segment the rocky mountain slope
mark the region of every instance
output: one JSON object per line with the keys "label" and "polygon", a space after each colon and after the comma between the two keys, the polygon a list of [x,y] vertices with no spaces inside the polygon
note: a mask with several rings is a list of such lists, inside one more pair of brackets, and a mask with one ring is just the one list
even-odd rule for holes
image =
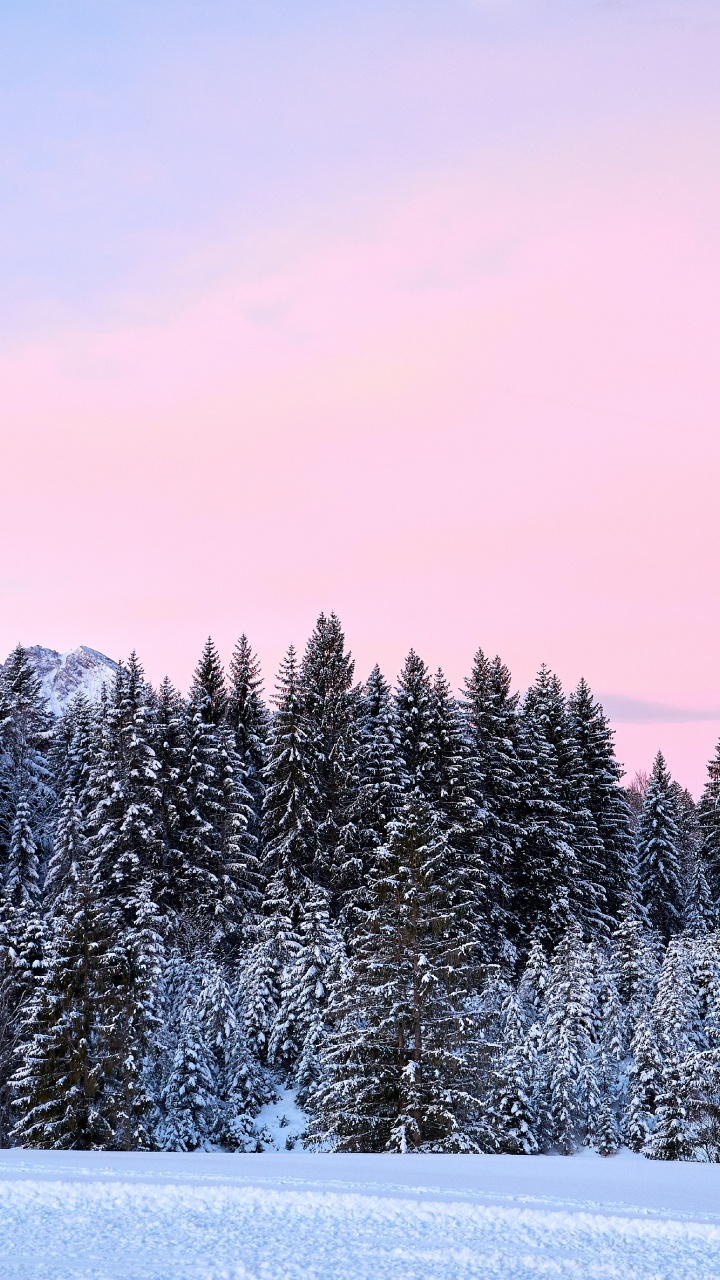
{"label": "rocky mountain slope", "polygon": [[61,714],[69,702],[80,691],[92,701],[97,700],[104,685],[113,679],[118,664],[103,654],[87,646],[82,645],[72,651],[62,654],[54,650],[38,645],[29,647],[27,651],[33,658],[51,709],[56,715]]}

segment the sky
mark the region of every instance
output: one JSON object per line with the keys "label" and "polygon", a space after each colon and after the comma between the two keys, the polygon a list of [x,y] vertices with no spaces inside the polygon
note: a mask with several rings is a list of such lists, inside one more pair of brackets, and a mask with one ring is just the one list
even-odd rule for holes
{"label": "sky", "polygon": [[720,730],[720,501],[720,9],[712,0],[151,0],[6,0],[0,10],[0,595],[0,649],[37,642],[63,651],[85,643],[117,658],[136,648],[154,682],[167,673],[185,689],[205,638],[212,633],[225,659],[243,630],[261,656],[268,686],[287,643],[302,646],[320,610],[339,613],[362,677],[377,660],[392,679],[411,645],[459,686],[477,647],[502,656],[522,689],[545,661],[570,689],[584,675],[614,718],[619,756],[631,777],[662,748],[676,777],[698,794]]}

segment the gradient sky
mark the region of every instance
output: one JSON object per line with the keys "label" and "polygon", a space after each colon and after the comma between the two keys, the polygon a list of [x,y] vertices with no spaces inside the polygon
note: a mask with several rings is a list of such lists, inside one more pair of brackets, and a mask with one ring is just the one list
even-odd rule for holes
{"label": "gradient sky", "polygon": [[410,644],[459,683],[477,646],[502,655],[522,688],[544,660],[572,687],[582,673],[608,701],[627,771],[647,766],[660,745],[679,779],[698,793],[720,726],[720,357],[720,12],[716,0],[327,0],[85,0],[6,0],[0,9],[0,205],[1,649],[20,641],[67,649],[84,642],[118,657],[136,646],[153,680],[167,672],[184,688],[208,631],[227,655],[242,629],[260,652],[269,681],[288,641],[302,645],[320,609],[338,611],[363,676],[376,659],[393,676]]}

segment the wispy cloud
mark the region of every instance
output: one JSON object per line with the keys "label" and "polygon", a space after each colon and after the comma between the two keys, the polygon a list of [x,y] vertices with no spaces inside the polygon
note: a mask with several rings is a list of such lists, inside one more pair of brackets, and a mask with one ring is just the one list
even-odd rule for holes
{"label": "wispy cloud", "polygon": [[610,720],[625,723],[664,723],[720,720],[720,706],[694,707],[686,707],[637,699],[619,694],[605,693],[598,696]]}

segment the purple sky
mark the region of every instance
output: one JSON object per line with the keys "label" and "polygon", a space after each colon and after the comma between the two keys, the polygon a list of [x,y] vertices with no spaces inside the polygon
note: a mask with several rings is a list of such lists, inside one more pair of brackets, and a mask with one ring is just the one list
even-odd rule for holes
{"label": "purple sky", "polygon": [[227,654],[242,629],[260,651],[269,680],[288,641],[302,645],[320,608],[340,613],[362,676],[377,659],[393,678],[410,644],[459,683],[478,644],[506,660],[523,687],[544,660],[572,687],[582,673],[613,709],[621,757],[632,774],[662,746],[677,777],[698,792],[720,728],[718,559],[720,452],[720,12],[714,3],[518,0],[333,3],[10,3],[0,13],[0,289],[0,418],[3,442],[1,647],[38,642],[62,649],[84,642],[119,657],[135,645],[154,680],[168,672],[184,688],[208,631]]}

